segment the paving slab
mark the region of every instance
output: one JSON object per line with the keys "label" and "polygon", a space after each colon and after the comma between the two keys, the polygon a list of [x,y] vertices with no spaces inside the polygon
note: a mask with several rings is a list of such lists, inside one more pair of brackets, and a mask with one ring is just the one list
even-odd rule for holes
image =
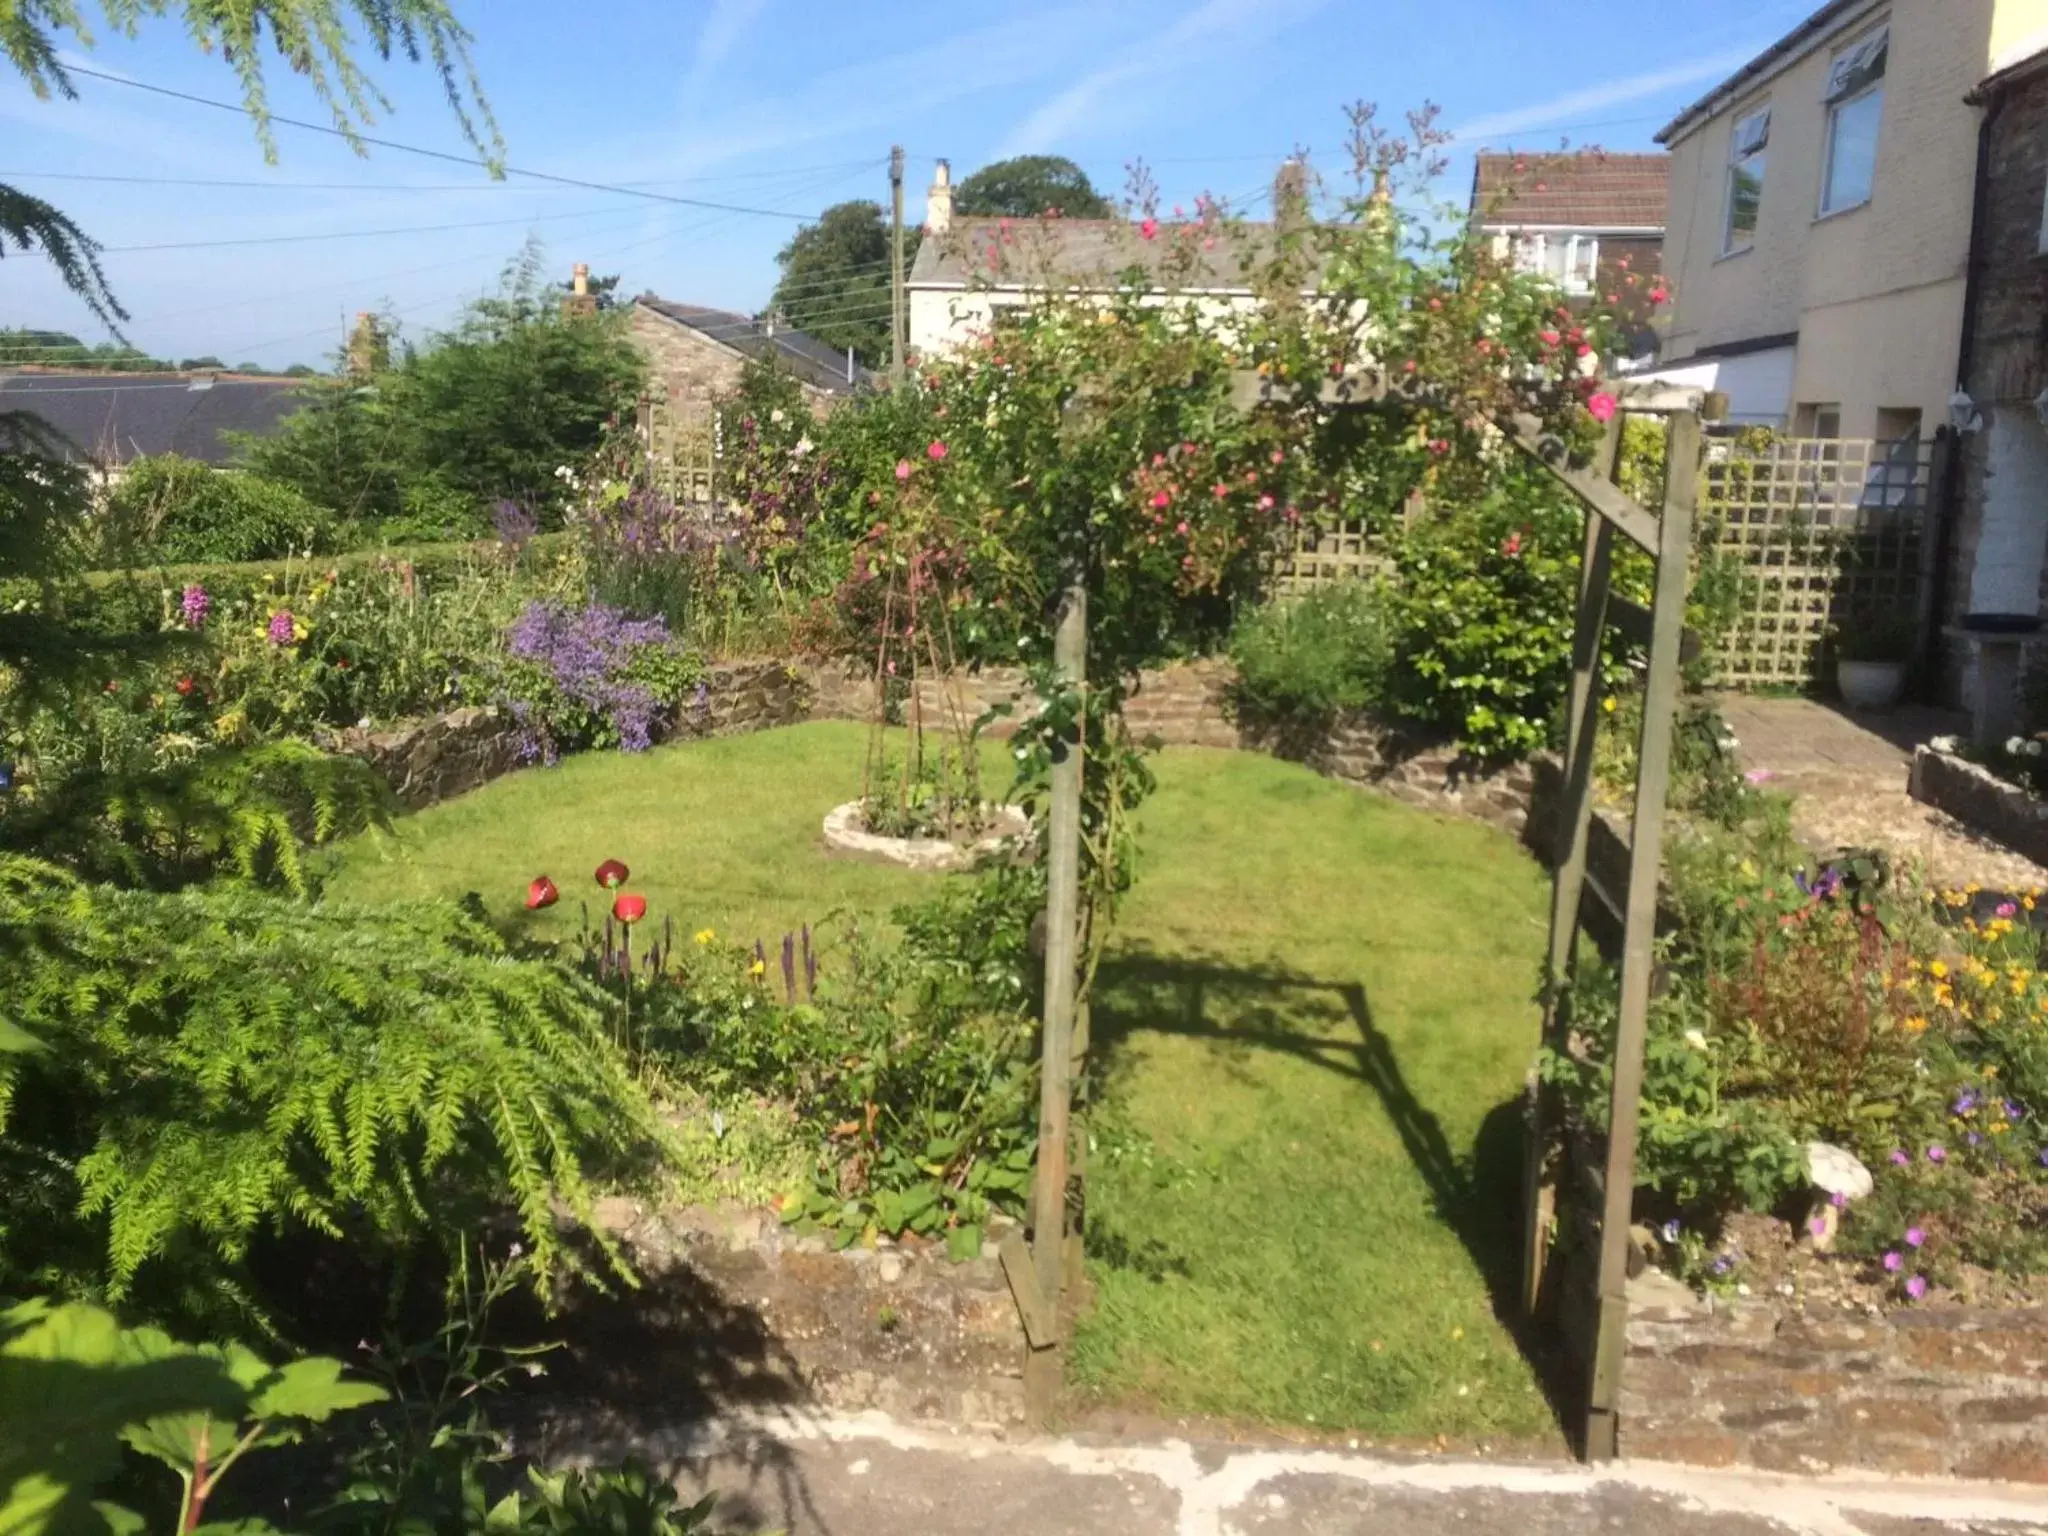
{"label": "paving slab", "polygon": [[900,1422],[879,1414],[842,1416],[780,1413],[635,1429],[624,1440],[591,1423],[553,1425],[545,1449],[555,1456],[612,1458],[632,1452],[673,1478],[688,1496],[717,1492],[721,1532],[787,1531],[792,1536],[961,1536],[1112,1532],[1119,1536],[1574,1536],[1591,1530],[1640,1536],[1907,1536],[1920,1533],[2048,1536],[2048,1488],[1921,1479],[1813,1478],[1635,1462],[1594,1469],[1567,1462],[1521,1462],[1379,1455],[1361,1451],[1094,1436],[1044,1437]]}

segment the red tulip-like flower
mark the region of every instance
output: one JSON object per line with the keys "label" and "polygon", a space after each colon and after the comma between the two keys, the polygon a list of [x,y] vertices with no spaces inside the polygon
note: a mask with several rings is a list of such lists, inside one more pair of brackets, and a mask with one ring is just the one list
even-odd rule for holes
{"label": "red tulip-like flower", "polygon": [[622,893],[615,899],[612,909],[613,916],[621,923],[629,926],[639,921],[645,916],[647,907],[646,898],[642,895]]}
{"label": "red tulip-like flower", "polygon": [[602,887],[609,890],[623,885],[629,877],[628,867],[622,862],[615,859],[608,859],[599,865],[595,871],[595,880]]}
{"label": "red tulip-like flower", "polygon": [[554,905],[559,899],[559,892],[555,884],[549,877],[542,875],[530,883],[526,899],[527,910],[537,910]]}

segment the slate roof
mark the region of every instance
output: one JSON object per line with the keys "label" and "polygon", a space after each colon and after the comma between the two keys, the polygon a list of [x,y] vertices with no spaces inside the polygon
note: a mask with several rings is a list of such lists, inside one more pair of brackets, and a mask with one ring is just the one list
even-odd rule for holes
{"label": "slate roof", "polygon": [[215,465],[231,462],[235,452],[222,436],[225,431],[267,434],[305,403],[305,380],[205,374],[40,371],[0,373],[0,413],[23,412],[37,417],[55,434],[66,459],[119,467],[140,456],[173,453]]}
{"label": "slate roof", "polygon": [[1206,235],[1198,225],[1161,223],[1150,241],[1141,237],[1138,225],[1121,219],[1061,219],[1053,220],[960,219],[945,235],[925,235],[907,282],[910,288],[953,289],[984,281],[997,286],[1033,287],[1049,279],[1114,289],[1122,273],[1135,266],[1174,289],[1249,293],[1248,275],[1264,264],[1274,248],[1270,224],[1233,224]]}
{"label": "slate roof", "polygon": [[804,382],[827,393],[848,394],[870,377],[857,364],[853,382],[847,381],[845,353],[800,330],[779,325],[771,335],[763,323],[747,316],[714,308],[676,303],[645,293],[635,300],[640,306],[758,360],[772,356]]}
{"label": "slate roof", "polygon": [[1484,227],[1547,227],[1605,230],[1665,228],[1667,216],[1670,156],[1662,153],[1614,153],[1586,152],[1568,156],[1509,152],[1481,152],[1476,159],[1471,211]]}

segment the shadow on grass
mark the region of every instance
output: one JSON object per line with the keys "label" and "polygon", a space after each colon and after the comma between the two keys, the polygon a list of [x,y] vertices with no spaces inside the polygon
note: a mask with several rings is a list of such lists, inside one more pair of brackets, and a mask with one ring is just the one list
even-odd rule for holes
{"label": "shadow on grass", "polygon": [[[1146,1032],[1211,1040],[1225,1049],[1225,1062],[1242,1072],[1238,1058],[1262,1051],[1282,1053],[1363,1084],[1373,1092],[1430,1192],[1437,1216],[1464,1244],[1487,1285],[1494,1314],[1530,1365],[1561,1427],[1575,1422],[1579,1393],[1566,1354],[1542,1323],[1524,1318],[1519,1303],[1519,1243],[1523,1108],[1519,1095],[1488,1111],[1468,1152],[1453,1148],[1437,1116],[1414,1094],[1388,1037],[1377,1027],[1365,988],[1357,982],[1333,982],[1275,967],[1253,967],[1192,957],[1127,952],[1103,961],[1094,993],[1091,1072],[1096,1100],[1112,1097],[1133,1063],[1123,1046],[1131,1036]],[[1306,1013],[1324,1015],[1335,1026],[1325,1035],[1306,1031],[1294,1023]],[[1122,1262],[1118,1254],[1103,1254],[1106,1262],[1148,1271],[1160,1265]]]}

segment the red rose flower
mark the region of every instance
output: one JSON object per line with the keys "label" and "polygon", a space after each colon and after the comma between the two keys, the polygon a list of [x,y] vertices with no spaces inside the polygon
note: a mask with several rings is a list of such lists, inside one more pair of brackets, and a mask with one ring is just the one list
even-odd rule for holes
{"label": "red rose flower", "polygon": [[598,866],[594,875],[596,882],[605,889],[614,889],[624,884],[629,877],[628,867],[621,861],[609,858]]}
{"label": "red rose flower", "polygon": [[179,678],[174,686],[176,692],[182,696],[191,694],[195,686],[192,679],[188,676]]}
{"label": "red rose flower", "polygon": [[640,895],[622,893],[615,899],[612,910],[613,916],[621,923],[629,926],[639,921],[645,916],[647,907],[646,897]]}
{"label": "red rose flower", "polygon": [[559,900],[559,890],[549,877],[542,875],[530,883],[526,899],[527,910],[536,910],[552,906]]}

